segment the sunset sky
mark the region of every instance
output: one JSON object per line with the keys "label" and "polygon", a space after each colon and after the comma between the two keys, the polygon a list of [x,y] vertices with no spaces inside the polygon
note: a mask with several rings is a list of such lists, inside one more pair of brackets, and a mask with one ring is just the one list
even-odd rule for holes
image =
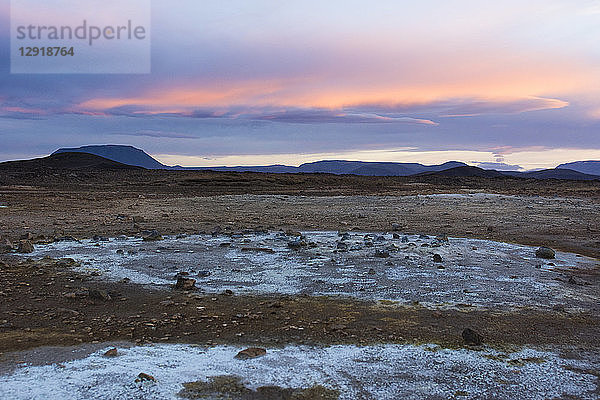
{"label": "sunset sky", "polygon": [[452,160],[501,169],[553,167],[562,162],[600,158],[600,0],[469,1],[357,1],[353,0],[253,1],[152,1],[152,73],[136,75],[98,74],[10,74],[10,2],[1,0],[0,24],[0,161],[46,155],[58,148],[94,144],[129,144],[143,149],[164,163],[190,166],[288,164],[327,159],[437,163]]}

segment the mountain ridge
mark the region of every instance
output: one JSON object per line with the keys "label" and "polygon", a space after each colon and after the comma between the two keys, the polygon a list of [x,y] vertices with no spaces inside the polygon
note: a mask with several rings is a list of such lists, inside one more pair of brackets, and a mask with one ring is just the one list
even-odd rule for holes
{"label": "mountain ridge", "polygon": [[[314,174],[318,173],[342,175],[346,174],[366,176],[400,176],[429,175],[445,177],[482,177],[495,178],[508,177],[546,179],[600,180],[600,161],[581,161],[559,165],[557,168],[538,171],[500,171],[470,166],[464,163],[456,161],[450,161],[435,165],[425,165],[418,163],[376,162],[337,160],[323,160],[305,163],[297,167],[279,164],[258,166],[235,166],[193,167],[171,166],[164,165],[142,150],[129,145],[90,145],[74,148],[61,148],[52,153],[51,157],[61,154],[91,154],[106,160],[83,160],[75,158],[71,159],[74,164],[71,168],[76,168],[87,163],[93,166],[111,168],[124,168],[124,166],[132,166],[147,169],[182,170],[182,171],[205,170],[227,172],[291,173],[295,174],[300,173]],[[67,158],[57,164],[65,166]],[[592,174],[583,171],[597,171],[599,172]],[[113,165],[106,161],[118,163]],[[40,166],[44,163],[38,162]]]}

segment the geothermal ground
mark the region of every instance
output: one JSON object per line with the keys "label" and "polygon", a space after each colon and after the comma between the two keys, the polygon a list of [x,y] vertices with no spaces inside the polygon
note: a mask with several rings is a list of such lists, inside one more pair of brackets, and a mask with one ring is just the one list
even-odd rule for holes
{"label": "geothermal ground", "polygon": [[[596,182],[532,182],[520,180],[449,179],[443,183],[405,179],[304,176],[294,177],[248,174],[135,172],[117,176],[71,173],[40,181],[36,175],[21,183],[15,176],[0,176],[0,224],[5,254],[0,256],[0,398],[122,399],[145,398],[323,399],[471,398],[524,399],[568,398],[593,399],[600,397],[600,294],[599,241],[600,189]],[[538,246],[553,247],[554,259],[536,257]]]}

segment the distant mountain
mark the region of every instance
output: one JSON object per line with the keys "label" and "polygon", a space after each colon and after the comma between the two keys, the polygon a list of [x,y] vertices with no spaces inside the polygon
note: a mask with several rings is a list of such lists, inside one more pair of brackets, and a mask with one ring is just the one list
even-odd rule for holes
{"label": "distant mountain", "polygon": [[435,172],[428,172],[419,174],[419,175],[430,176],[457,177],[480,177],[491,178],[506,177],[506,175],[501,172],[494,170],[486,170],[478,167],[470,166],[462,166]]}
{"label": "distant mountain", "polygon": [[532,172],[526,172],[521,174],[520,177],[539,179],[557,179],[580,180],[600,180],[600,176],[583,173],[570,169],[555,168],[557,169],[550,169]]}
{"label": "distant mountain", "polygon": [[0,170],[5,171],[16,171],[20,172],[25,171],[48,170],[113,170],[136,169],[143,169],[143,168],[124,164],[98,156],[92,154],[75,152],[69,153],[64,153],[54,154],[46,157],[26,160],[11,161],[0,163]]}
{"label": "distant mountain", "polygon": [[600,175],[600,161],[578,161],[576,162],[566,163],[558,166],[557,169],[568,169],[586,174],[595,175]]}
{"label": "distant mountain", "polygon": [[[489,170],[467,165],[461,162],[452,161],[437,165],[425,165],[417,163],[377,162],[348,161],[344,160],[326,160],[302,164],[298,167],[282,165],[219,167],[193,167],[167,166],[159,162],[140,149],[126,145],[93,145],[74,148],[62,148],[54,152],[51,157],[40,159],[18,162],[36,162],[38,166],[46,166],[50,168],[125,168],[129,165],[149,169],[187,170],[204,170],[238,172],[280,173],[312,173],[349,174],[367,176],[399,176],[426,175],[452,177],[485,177],[489,178],[504,177],[513,177],[541,179],[600,180],[600,161],[583,161],[563,164],[555,169],[525,172]],[[83,153],[101,157],[102,160],[82,157]],[[81,154],[77,156],[72,155],[62,158],[51,158],[61,154]],[[107,162],[113,160],[113,164]]]}
{"label": "distant mountain", "polygon": [[298,167],[299,172],[310,173],[354,174],[356,175],[379,176],[407,176],[427,172],[441,171],[447,169],[467,165],[463,163],[453,161],[438,165],[432,165],[428,166],[416,163],[375,162],[348,161],[338,160],[327,160],[303,164]]}
{"label": "distant mountain", "polygon": [[371,162],[335,160],[326,160],[303,164],[297,167],[281,165],[238,167],[208,167],[186,168],[187,169],[197,169],[219,171],[250,172],[283,173],[318,173],[341,174],[350,174],[368,176],[407,176],[419,173],[432,171],[438,171],[459,166],[465,166],[466,164],[458,162],[449,162],[439,165],[428,166],[416,163]]}
{"label": "distant mountain", "polygon": [[75,148],[62,148],[52,153],[52,155],[69,152],[89,153],[95,155],[124,164],[142,167],[148,169],[171,169],[171,168],[160,163],[142,150],[132,146],[122,145],[92,145]]}

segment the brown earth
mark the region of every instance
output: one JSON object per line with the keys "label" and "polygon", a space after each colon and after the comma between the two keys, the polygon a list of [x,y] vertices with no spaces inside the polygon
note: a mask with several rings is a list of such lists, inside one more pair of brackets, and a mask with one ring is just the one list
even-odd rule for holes
{"label": "brown earth", "polygon": [[[151,342],[177,342],[207,344],[230,344],[283,345],[287,343],[309,344],[436,343],[450,347],[463,346],[462,331],[469,326],[483,335],[486,344],[502,348],[524,345],[550,345],[573,346],[581,349],[596,348],[600,335],[596,328],[600,323],[600,316],[586,313],[544,312],[532,309],[520,309],[513,312],[490,312],[466,308],[457,310],[431,310],[418,305],[402,306],[392,302],[369,302],[333,297],[204,295],[199,293],[170,290],[154,290],[135,284],[102,282],[71,270],[69,261],[44,259],[39,261],[23,260],[13,256],[5,256],[1,264],[2,280],[0,284],[0,352],[29,349],[33,347],[114,341]],[[110,298],[103,299],[93,294],[95,290],[105,291]]]}
{"label": "brown earth", "polygon": [[[547,246],[600,258],[600,182],[514,179],[510,178],[370,177],[319,175],[280,175],[274,174],[115,170],[99,171],[0,169],[0,206],[0,235],[14,240],[29,232],[39,241],[65,235],[77,236],[136,234],[145,229],[157,229],[164,234],[210,231],[219,226],[226,232],[259,227],[268,229],[389,231],[394,229],[409,233],[444,234]],[[433,342],[449,346],[462,345],[461,331],[469,326],[483,333],[486,342],[494,345],[555,344],[597,348],[599,317],[587,313],[575,314],[526,310],[504,313],[468,309],[445,311],[335,298],[303,297],[206,296],[188,293],[154,290],[133,284],[100,282],[72,272],[66,264],[52,261],[30,261],[6,255],[1,265],[0,298],[0,351],[4,352],[46,345],[63,345],[112,340],[201,343],[258,343],[262,344],[321,343]],[[494,193],[516,197],[473,196],[459,199],[448,197],[422,197],[442,193]],[[112,300],[94,300],[87,289],[106,289]]]}

